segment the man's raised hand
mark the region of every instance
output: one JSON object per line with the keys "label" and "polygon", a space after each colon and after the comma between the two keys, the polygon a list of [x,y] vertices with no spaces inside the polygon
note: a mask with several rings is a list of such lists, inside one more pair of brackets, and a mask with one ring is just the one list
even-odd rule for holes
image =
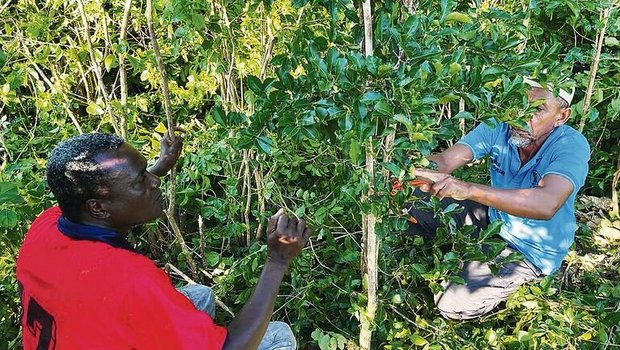
{"label": "man's raised hand", "polygon": [[290,217],[284,214],[284,210],[280,209],[277,213],[273,215],[269,221],[267,229],[268,259],[274,262],[289,265],[293,258],[299,255],[311,234],[311,229],[307,227],[305,221],[294,216]]}
{"label": "man's raised hand", "polygon": [[[165,175],[172,167],[174,167],[177,161],[180,156],[184,139],[183,135],[176,135],[173,141],[168,131],[160,141],[160,156],[156,164],[148,171],[160,177]],[[174,132],[186,133],[184,129],[180,127],[175,127]]]}

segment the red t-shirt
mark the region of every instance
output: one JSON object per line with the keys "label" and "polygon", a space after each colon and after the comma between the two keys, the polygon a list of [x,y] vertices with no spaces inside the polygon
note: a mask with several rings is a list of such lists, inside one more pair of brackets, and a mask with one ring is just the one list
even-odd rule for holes
{"label": "red t-shirt", "polygon": [[196,309],[188,299],[174,288],[165,272],[160,269],[148,258],[125,249],[115,248],[104,242],[71,239],[58,230],[57,221],[61,214],[59,207],[53,207],[42,213],[33,223],[20,250],[17,262],[17,278],[22,289],[22,303],[24,312],[22,319],[24,349],[168,349],[222,349],[227,333],[226,328],[214,324],[212,319],[205,313]]}

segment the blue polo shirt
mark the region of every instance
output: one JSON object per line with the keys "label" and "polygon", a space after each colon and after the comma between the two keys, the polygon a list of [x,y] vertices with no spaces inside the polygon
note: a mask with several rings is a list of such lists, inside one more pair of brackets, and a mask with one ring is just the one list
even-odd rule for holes
{"label": "blue polo shirt", "polygon": [[492,126],[482,123],[461,139],[458,143],[469,146],[476,160],[489,155],[491,187],[506,189],[523,189],[537,187],[539,182],[545,175],[554,174],[566,178],[573,186],[573,190],[566,201],[550,220],[539,220],[514,216],[493,208],[489,208],[490,221],[503,220],[500,236],[512,247],[518,250],[545,274],[551,274],[557,270],[573,242],[577,226],[574,211],[574,202],[578,191],[584,184],[587,174],[590,155],[590,148],[584,136],[570,126],[564,125],[555,128],[532,159],[522,166],[517,147],[509,143],[509,128],[508,124],[491,121]]}

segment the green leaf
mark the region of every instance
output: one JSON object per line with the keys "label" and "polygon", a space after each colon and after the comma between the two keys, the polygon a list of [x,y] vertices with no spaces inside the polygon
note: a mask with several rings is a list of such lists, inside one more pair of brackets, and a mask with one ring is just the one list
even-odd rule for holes
{"label": "green leaf", "polygon": [[220,255],[216,252],[208,252],[205,256],[205,260],[210,267],[214,267],[218,264],[220,259]]}
{"label": "green leaf", "polygon": [[414,333],[414,334],[410,336],[410,339],[414,345],[421,346],[426,345],[428,342],[425,338],[421,336],[417,333]]}
{"label": "green leaf", "polygon": [[529,342],[533,337],[530,333],[522,330],[518,332],[517,337],[518,341],[522,343],[527,342]]}
{"label": "green leaf", "polygon": [[593,107],[588,114],[588,122],[590,122],[591,123],[596,121],[599,117],[599,113],[598,109]]}
{"label": "green leaf", "polygon": [[396,165],[392,163],[383,163],[383,166],[387,169],[394,175],[398,177],[405,171]]}
{"label": "green leaf", "polygon": [[217,124],[224,125],[224,127],[227,123],[226,122],[226,114],[223,109],[219,106],[214,106],[211,111],[211,114],[214,120]]}
{"label": "green leaf", "polygon": [[14,211],[7,209],[3,209],[1,210],[0,211],[0,227],[11,228],[15,228],[13,227],[17,226],[18,221],[18,217],[17,215]]}
{"label": "green leaf", "polygon": [[293,0],[292,3],[293,7],[296,9],[298,9],[306,5],[309,1],[310,0]]}
{"label": "green leaf", "polygon": [[327,53],[326,60],[328,67],[332,68],[332,70],[335,66],[339,57],[339,53],[337,49],[334,46],[330,47]]}
{"label": "green leaf", "polygon": [[17,187],[13,184],[8,182],[0,182],[0,204],[5,203],[9,203],[18,204],[24,202],[23,198],[19,195]]}
{"label": "green leaf", "polygon": [[329,335],[325,334],[319,339],[318,344],[320,349],[323,350],[330,350],[329,345],[330,338]]}
{"label": "green leaf", "polygon": [[461,65],[458,63],[451,63],[449,66],[449,74],[451,75],[460,72],[462,69]]}
{"label": "green leaf", "polygon": [[384,99],[384,96],[380,93],[372,91],[371,91],[364,93],[364,94],[360,100],[360,102],[364,102],[363,103],[378,101]]}
{"label": "green leaf", "polygon": [[473,22],[472,18],[468,15],[463,13],[457,12],[451,12],[451,13],[447,15],[445,19],[449,22],[451,21],[455,21],[463,23],[471,24]]}
{"label": "green leaf", "polygon": [[116,61],[116,56],[112,54],[108,54],[110,55],[107,55],[104,61],[105,69],[109,72],[113,65]]}
{"label": "green leaf", "polygon": [[355,52],[348,55],[350,60],[354,65],[357,69],[363,69],[366,63],[366,61],[365,57],[358,52]]}
{"label": "green leaf", "polygon": [[493,345],[497,343],[497,336],[496,332],[492,329],[488,329],[485,335],[485,338],[490,345]]}
{"label": "green leaf", "polygon": [[475,120],[474,119],[473,115],[469,112],[465,111],[462,111],[458,113],[453,117],[457,119],[473,120]]}
{"label": "green leaf", "polygon": [[620,312],[612,312],[608,314],[603,321],[607,326],[612,327],[616,325],[620,324]]}
{"label": "green leaf", "polygon": [[463,206],[462,208],[458,203],[450,203],[443,211],[443,213],[446,215],[450,215],[456,213],[457,213],[463,210]]}
{"label": "green leaf", "polygon": [[187,35],[188,31],[186,28],[181,26],[182,27],[178,27],[174,32],[174,36],[178,38],[181,38]]}
{"label": "green leaf", "polygon": [[453,276],[449,276],[448,279],[450,281],[460,285],[464,285],[467,283],[465,279],[463,277],[456,275],[451,275]]}
{"label": "green leaf", "polygon": [[104,112],[103,108],[94,102],[90,102],[86,109],[87,113],[91,115],[102,115],[105,113]]}
{"label": "green leaf", "polygon": [[325,218],[329,211],[329,207],[321,207],[315,212],[315,216],[317,223],[323,223],[325,219]]}
{"label": "green leaf", "polygon": [[256,94],[258,95],[262,95],[263,93],[263,85],[259,78],[256,77],[250,74],[247,78],[248,87]]}
{"label": "green leaf", "polygon": [[347,111],[343,118],[339,118],[338,121],[340,130],[344,132],[351,130],[353,126],[353,122],[352,120],[351,113]]}
{"label": "green leaf", "polygon": [[394,116],[394,120],[403,124],[407,127],[409,127],[413,126],[413,124],[411,120],[408,116],[401,114],[397,114],[395,115]]}
{"label": "green leaf", "polygon": [[499,233],[501,229],[503,222],[500,220],[496,220],[489,224],[480,234],[479,241],[484,241],[491,236]]}
{"label": "green leaf", "polygon": [[161,134],[163,134],[167,132],[167,129],[165,125],[161,122],[160,122],[154,130],[155,131]]}
{"label": "green leaf", "polygon": [[257,144],[260,149],[266,154],[270,155],[271,153],[271,149],[273,146],[273,141],[267,136],[264,136],[264,135],[257,138]]}
{"label": "green leaf", "polygon": [[617,38],[613,37],[606,37],[604,41],[606,47],[607,46],[620,46],[620,42]]}
{"label": "green leaf", "polygon": [[386,101],[380,101],[375,104],[374,109],[379,115],[390,116],[393,114],[393,109],[391,105]]}
{"label": "green leaf", "polygon": [[192,13],[191,18],[192,23],[195,29],[199,31],[201,31],[205,29],[206,25],[204,16],[197,13]]}
{"label": "green leaf", "polygon": [[355,139],[352,139],[350,143],[349,155],[353,163],[356,164],[358,163],[360,155],[361,155],[361,147],[359,141]]}

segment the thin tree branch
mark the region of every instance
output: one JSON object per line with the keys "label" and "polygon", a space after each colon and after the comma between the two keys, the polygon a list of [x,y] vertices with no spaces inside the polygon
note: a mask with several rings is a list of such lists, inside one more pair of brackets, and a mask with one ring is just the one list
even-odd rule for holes
{"label": "thin tree branch", "polygon": [[[162,92],[164,100],[165,111],[167,119],[168,129],[167,134],[172,142],[175,138],[175,131],[176,127],[173,118],[170,105],[170,96],[168,88],[168,81],[167,76],[157,41],[153,23],[153,15],[154,11],[152,7],[152,0],[146,0],[146,16],[150,39],[160,74]],[[180,244],[181,248],[187,259],[190,268],[194,276],[197,276],[198,270],[190,252],[184,240],[180,229],[175,219],[176,203],[175,199],[176,193],[176,167],[171,168],[169,191],[169,204],[166,215],[171,226],[173,232]]]}
{"label": "thin tree branch", "polygon": [[618,155],[616,170],[613,176],[611,188],[612,194],[612,215],[616,217],[614,218],[619,218],[620,216],[618,193],[619,188],[618,187],[618,183],[620,179],[620,155]]}
{"label": "thin tree branch", "polygon": [[94,71],[98,82],[98,86],[101,93],[106,103],[106,110],[109,116],[112,125],[114,129],[116,134],[120,135],[120,131],[116,121],[115,117],[111,108],[110,97],[106,91],[101,70],[99,64],[96,59],[94,55],[94,50],[90,34],[90,29],[87,18],[82,1],[83,0],[76,0],[79,12],[81,17],[84,30],[84,39],[88,47],[89,54]]}
{"label": "thin tree branch", "polygon": [[120,37],[119,39],[121,50],[118,54],[120,77],[121,99],[121,108],[122,108],[120,120],[121,137],[127,138],[127,124],[128,106],[127,108],[128,94],[127,78],[125,56],[126,56],[128,47],[126,45],[127,29],[132,0],[126,0],[125,3],[121,25],[120,32]]}
{"label": "thin tree branch", "polygon": [[9,6],[12,1],[13,0],[8,0],[7,2],[2,5],[2,7],[0,7],[0,13],[1,15],[3,11]]}
{"label": "thin tree branch", "polygon": [[171,109],[170,96],[168,86],[168,79],[159,48],[153,24],[153,15],[152,0],[146,0],[146,12],[147,24],[151,42],[161,78],[161,87],[164,99],[164,104],[168,127],[168,135],[172,142],[175,138],[175,124],[173,118]]}
{"label": "thin tree branch", "polygon": [[589,82],[587,88],[583,106],[583,115],[579,125],[579,131],[582,132],[584,128],[587,117],[587,114],[589,110],[594,88],[597,72],[599,65],[601,53],[609,17],[612,7],[608,6],[603,9],[601,13],[601,22],[604,24],[597,34],[596,43],[596,47],[590,72]]}
{"label": "thin tree branch", "polygon": [[[365,350],[371,349],[372,330],[378,303],[377,297],[378,277],[378,247],[379,243],[375,232],[376,220],[375,214],[371,212],[362,215],[363,239],[362,270],[363,278],[366,282],[368,299],[366,310],[360,312],[360,330],[359,337],[360,349]],[[370,0],[364,0],[362,3],[362,13],[364,28],[364,38],[363,45],[365,57],[373,56],[372,14]],[[369,201],[372,197],[374,193],[374,172],[375,154],[373,148],[373,141],[372,137],[367,140],[366,153],[366,163],[365,168],[368,179],[368,190],[362,201]]]}

